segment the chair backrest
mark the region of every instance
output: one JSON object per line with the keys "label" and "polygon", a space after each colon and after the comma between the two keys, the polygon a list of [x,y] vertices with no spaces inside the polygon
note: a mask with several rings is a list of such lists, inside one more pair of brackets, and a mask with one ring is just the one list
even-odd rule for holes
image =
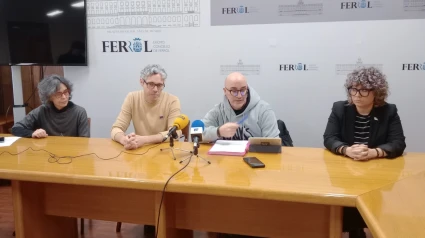
{"label": "chair backrest", "polygon": [[89,134],[91,138],[91,118],[88,118]]}
{"label": "chair backrest", "polygon": [[189,119],[188,125],[184,128],[180,131],[182,131],[182,136],[183,134],[185,138],[184,141],[187,142],[189,141],[190,125],[190,121]]}
{"label": "chair backrest", "polygon": [[288,130],[287,129],[285,124],[282,120],[278,119],[277,122],[280,133],[279,136],[281,139],[283,147],[284,146],[294,147],[293,146],[293,142],[291,138]]}

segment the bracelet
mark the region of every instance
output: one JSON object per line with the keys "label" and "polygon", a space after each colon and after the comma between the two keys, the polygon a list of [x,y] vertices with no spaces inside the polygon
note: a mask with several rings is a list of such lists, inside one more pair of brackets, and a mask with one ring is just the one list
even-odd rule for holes
{"label": "bracelet", "polygon": [[343,146],[342,150],[341,151],[344,156],[347,156],[346,153],[347,146]]}
{"label": "bracelet", "polygon": [[342,145],[338,146],[335,150],[335,154],[339,154],[342,155],[344,145]]}
{"label": "bracelet", "polygon": [[221,137],[219,131],[220,127],[221,126],[217,127],[217,136],[220,137]]}
{"label": "bracelet", "polygon": [[377,153],[377,158],[380,158],[381,156],[378,149],[376,147],[375,149]]}

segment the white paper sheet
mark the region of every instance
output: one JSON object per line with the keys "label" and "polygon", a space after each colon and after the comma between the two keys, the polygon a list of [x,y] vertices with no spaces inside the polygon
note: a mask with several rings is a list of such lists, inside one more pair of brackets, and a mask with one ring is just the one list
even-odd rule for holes
{"label": "white paper sheet", "polygon": [[246,149],[248,141],[241,141],[223,140],[217,140],[214,145],[210,150],[212,152],[244,152]]}
{"label": "white paper sheet", "polygon": [[19,139],[22,137],[5,137],[5,141],[4,142],[0,142],[0,147],[4,147],[9,146],[11,145]]}

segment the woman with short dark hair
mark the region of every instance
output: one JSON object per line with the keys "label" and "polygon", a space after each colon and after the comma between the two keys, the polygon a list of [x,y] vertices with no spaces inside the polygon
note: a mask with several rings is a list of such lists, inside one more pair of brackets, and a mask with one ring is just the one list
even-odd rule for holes
{"label": "woman with short dark hair", "polygon": [[51,75],[41,81],[38,85],[39,96],[42,103],[42,105],[33,110],[22,120],[16,123],[12,128],[12,135],[23,137],[44,138],[49,135],[54,136],[86,137],[90,137],[90,134],[86,110],[82,107],[77,105],[70,101],[72,97],[73,87],[70,81],[57,75]]}

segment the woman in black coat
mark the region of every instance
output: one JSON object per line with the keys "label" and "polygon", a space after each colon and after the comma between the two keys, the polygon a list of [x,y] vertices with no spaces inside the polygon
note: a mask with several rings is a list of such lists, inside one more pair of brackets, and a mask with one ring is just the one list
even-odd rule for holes
{"label": "woman in black coat", "polygon": [[[402,155],[406,147],[405,138],[396,105],[390,104],[385,101],[388,95],[388,84],[385,76],[377,69],[373,67],[358,69],[348,75],[345,85],[347,92],[348,101],[343,101],[335,102],[328,120],[327,126],[324,135],[324,144],[327,149],[336,154],[345,156],[354,160],[358,160],[363,161],[380,158],[387,158],[392,159]],[[343,230],[350,232],[350,238],[357,237],[366,237],[363,229],[366,225],[358,212],[356,208],[344,208],[344,215]]]}

